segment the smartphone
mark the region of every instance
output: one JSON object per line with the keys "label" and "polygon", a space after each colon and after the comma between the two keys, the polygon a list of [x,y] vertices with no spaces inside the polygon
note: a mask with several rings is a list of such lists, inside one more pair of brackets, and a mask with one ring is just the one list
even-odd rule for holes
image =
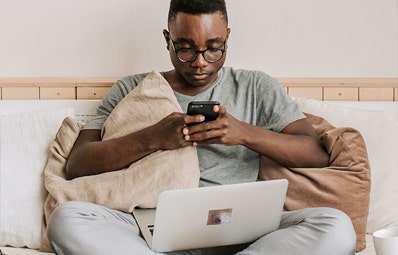
{"label": "smartphone", "polygon": [[205,121],[209,121],[216,120],[218,117],[218,112],[213,112],[213,108],[215,105],[219,105],[221,104],[217,101],[193,101],[188,104],[187,114],[190,115],[195,115],[199,114],[204,116],[205,117]]}

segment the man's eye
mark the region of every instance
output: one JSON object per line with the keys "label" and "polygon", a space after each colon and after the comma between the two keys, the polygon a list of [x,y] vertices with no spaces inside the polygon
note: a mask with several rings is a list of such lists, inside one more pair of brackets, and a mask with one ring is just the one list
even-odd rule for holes
{"label": "man's eye", "polygon": [[210,52],[214,53],[219,51],[219,49],[217,48],[208,48],[207,50]]}
{"label": "man's eye", "polygon": [[177,50],[184,52],[191,52],[196,51],[194,49],[190,48],[180,48]]}

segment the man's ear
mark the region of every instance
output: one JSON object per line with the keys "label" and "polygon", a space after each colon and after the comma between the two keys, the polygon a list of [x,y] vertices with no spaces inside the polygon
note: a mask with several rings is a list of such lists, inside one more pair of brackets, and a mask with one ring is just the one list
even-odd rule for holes
{"label": "man's ear", "polygon": [[227,28],[227,36],[226,40],[227,44],[226,42],[226,48],[228,48],[228,40],[230,35],[231,29],[229,28]]}
{"label": "man's ear", "polygon": [[166,42],[166,46],[167,50],[169,50],[170,42],[170,34],[168,30],[166,29],[163,30],[163,35]]}

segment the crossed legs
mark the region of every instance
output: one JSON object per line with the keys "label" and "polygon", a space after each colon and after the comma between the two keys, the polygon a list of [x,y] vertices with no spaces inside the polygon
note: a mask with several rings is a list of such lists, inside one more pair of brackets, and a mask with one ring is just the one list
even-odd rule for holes
{"label": "crossed legs", "polygon": [[[150,250],[146,243],[140,236],[138,227],[134,217],[130,214],[111,209],[91,203],[71,201],[59,206],[53,213],[48,224],[47,233],[51,247],[57,255],[106,255],[113,254],[134,255],[150,255],[157,254]],[[355,244],[356,236],[351,222],[347,215],[340,211],[330,208],[310,208],[297,211],[283,212],[280,229],[264,236],[251,244],[246,244],[167,253],[171,255],[196,254],[235,254],[240,255],[279,254],[303,254],[308,255],[315,254],[331,254],[342,255],[355,254]]]}

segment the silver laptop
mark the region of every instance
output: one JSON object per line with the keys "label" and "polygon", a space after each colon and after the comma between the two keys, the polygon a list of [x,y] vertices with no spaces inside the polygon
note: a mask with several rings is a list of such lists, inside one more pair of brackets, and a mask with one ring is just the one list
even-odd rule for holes
{"label": "silver laptop", "polygon": [[262,236],[277,229],[279,226],[288,184],[287,180],[277,180],[207,187],[164,191],[159,195],[157,209],[134,209],[133,214],[148,245],[153,251],[163,252],[229,245],[252,242]]}

